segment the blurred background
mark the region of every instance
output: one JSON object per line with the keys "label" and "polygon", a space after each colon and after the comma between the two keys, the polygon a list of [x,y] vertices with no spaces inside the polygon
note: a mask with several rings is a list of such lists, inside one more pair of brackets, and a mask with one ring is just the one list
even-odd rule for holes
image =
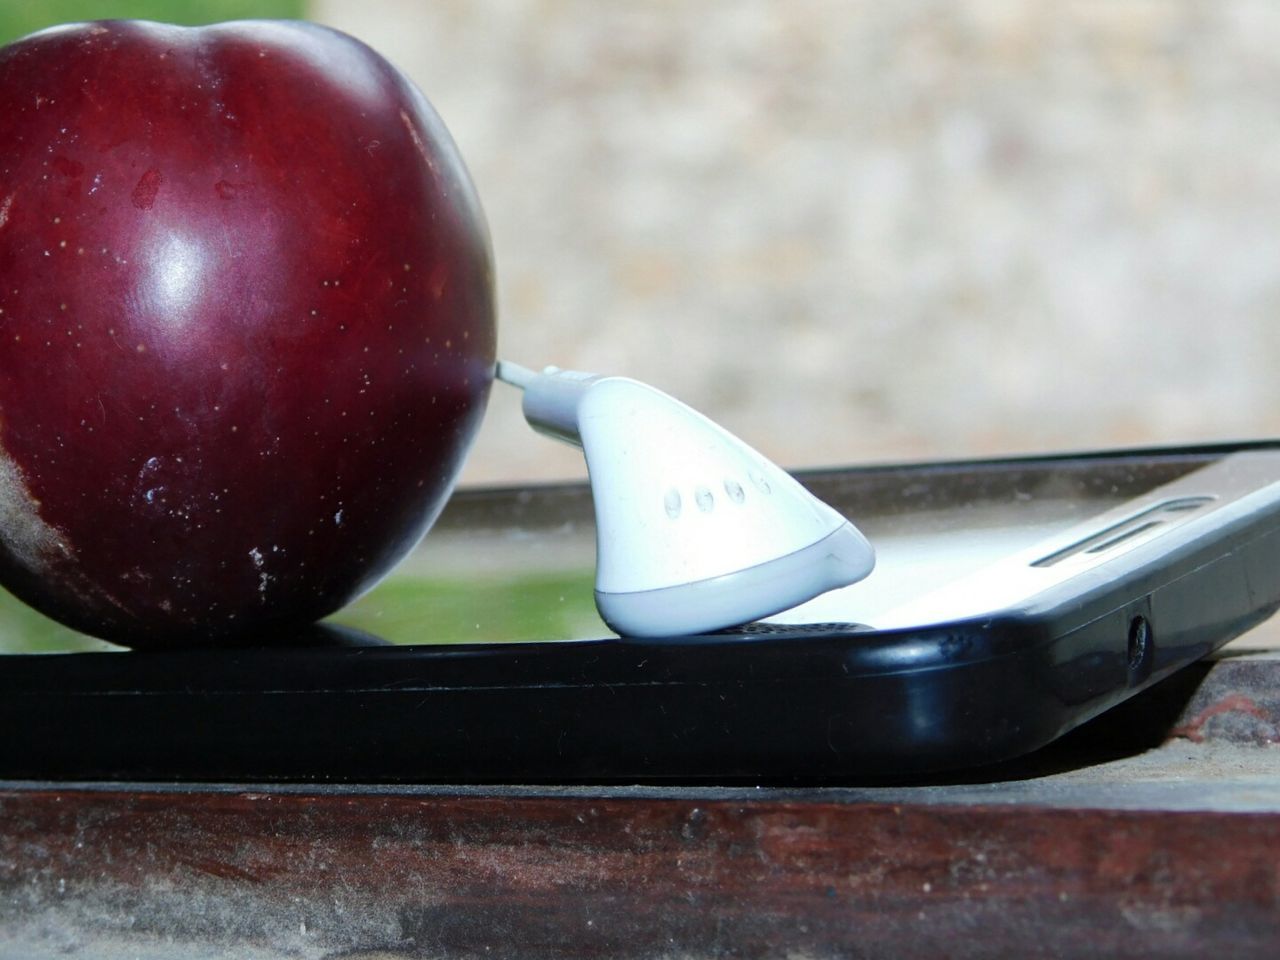
{"label": "blurred background", "polygon": [[[31,4],[2,0],[4,40],[60,19],[140,16],[193,23],[251,15],[318,19],[368,41],[417,81],[455,135],[488,212],[498,264],[501,355],[523,362],[629,374],[653,382],[720,421],[787,466],[804,466],[1280,434],[1280,127],[1273,96],[1280,83],[1280,7],[1254,0],[1081,0],[1047,5],[996,0],[842,3],[836,0],[666,0],[642,5],[581,0],[139,0]],[[499,388],[465,478],[477,484],[582,474],[579,456],[528,433],[511,390]]]}
{"label": "blurred background", "polygon": [[[361,37],[413,77],[442,115],[466,158],[490,221],[497,262],[501,355],[514,361],[629,374],[678,395],[790,468],[1280,435],[1280,119],[1280,7],[1260,0],[900,0],[897,4],[827,0],[668,0],[639,4],[602,0],[45,0],[0,0],[0,41],[65,20],[135,16],[190,24],[247,16],[311,18]],[[463,482],[492,484],[585,475],[579,454],[531,434],[519,414],[518,394],[499,385]],[[377,613],[387,586],[356,606]]]}
{"label": "blurred background", "polygon": [[[595,0],[159,0],[0,2],[0,31],[5,41],[52,21],[134,15],[190,23],[244,16],[308,17],[365,39],[413,77],[437,107],[465,155],[490,220],[498,267],[501,355],[521,362],[625,373],[656,384],[714,417],[787,466],[981,455],[1280,434],[1280,134],[1273,94],[1280,86],[1280,7],[1251,0],[877,2],[714,0],[636,4]],[[581,458],[528,432],[513,391],[499,387],[464,480],[483,483],[582,475]]]}

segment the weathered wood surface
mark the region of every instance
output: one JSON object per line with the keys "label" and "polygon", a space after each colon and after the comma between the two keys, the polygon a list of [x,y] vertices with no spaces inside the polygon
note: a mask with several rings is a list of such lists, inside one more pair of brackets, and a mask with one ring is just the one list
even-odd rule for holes
{"label": "weathered wood surface", "polygon": [[17,957],[66,952],[82,956],[217,955],[318,957],[377,951],[396,957],[747,957],[1202,956],[1211,948],[1224,956],[1274,957],[1280,931],[1280,819],[1274,815],[832,803],[673,799],[239,795],[25,792],[0,798],[6,828],[0,850],[3,926]]}

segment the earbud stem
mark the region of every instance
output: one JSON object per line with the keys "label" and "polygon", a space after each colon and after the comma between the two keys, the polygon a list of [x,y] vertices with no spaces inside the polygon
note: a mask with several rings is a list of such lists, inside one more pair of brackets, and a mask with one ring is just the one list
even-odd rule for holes
{"label": "earbud stem", "polygon": [[594,374],[567,371],[554,367],[546,367],[540,374],[519,365],[503,361],[498,364],[497,378],[524,390],[522,409],[527,421],[538,432],[578,447],[582,446],[578,422],[580,406],[588,389],[602,378]]}

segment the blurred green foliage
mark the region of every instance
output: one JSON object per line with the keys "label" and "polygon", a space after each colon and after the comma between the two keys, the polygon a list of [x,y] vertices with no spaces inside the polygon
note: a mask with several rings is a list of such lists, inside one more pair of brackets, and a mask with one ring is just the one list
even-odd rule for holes
{"label": "blurred green foliage", "polygon": [[0,590],[0,653],[35,653],[101,651],[117,649],[108,644],[82,635],[49,619],[21,602],[5,591]]}
{"label": "blurred green foliage", "polygon": [[40,3],[29,0],[0,0],[0,43],[5,43],[47,26],[75,21],[109,19],[144,19],[191,25],[246,18],[283,18],[298,19],[304,17],[306,6],[302,0],[115,0],[108,2],[89,0],[44,0]]}
{"label": "blurred green foliage", "polygon": [[593,571],[556,572],[507,577],[475,577],[467,579],[429,579],[395,575],[331,618],[333,622],[363,630],[395,643],[444,643],[520,641],[608,636],[609,631],[599,619],[594,606],[594,578]]}

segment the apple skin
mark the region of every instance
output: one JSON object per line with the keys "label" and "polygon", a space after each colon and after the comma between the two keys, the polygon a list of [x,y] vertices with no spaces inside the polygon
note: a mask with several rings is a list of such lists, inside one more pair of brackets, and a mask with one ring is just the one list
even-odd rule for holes
{"label": "apple skin", "polygon": [[479,424],[492,381],[496,335],[490,242],[474,190],[449,135],[421,93],[377,53],[345,34],[306,23],[254,21],[195,28],[108,21],[52,28],[0,49],[0,583],[27,603],[78,630],[132,647],[267,641],[332,612],[374,583],[421,538],[442,508]]}

